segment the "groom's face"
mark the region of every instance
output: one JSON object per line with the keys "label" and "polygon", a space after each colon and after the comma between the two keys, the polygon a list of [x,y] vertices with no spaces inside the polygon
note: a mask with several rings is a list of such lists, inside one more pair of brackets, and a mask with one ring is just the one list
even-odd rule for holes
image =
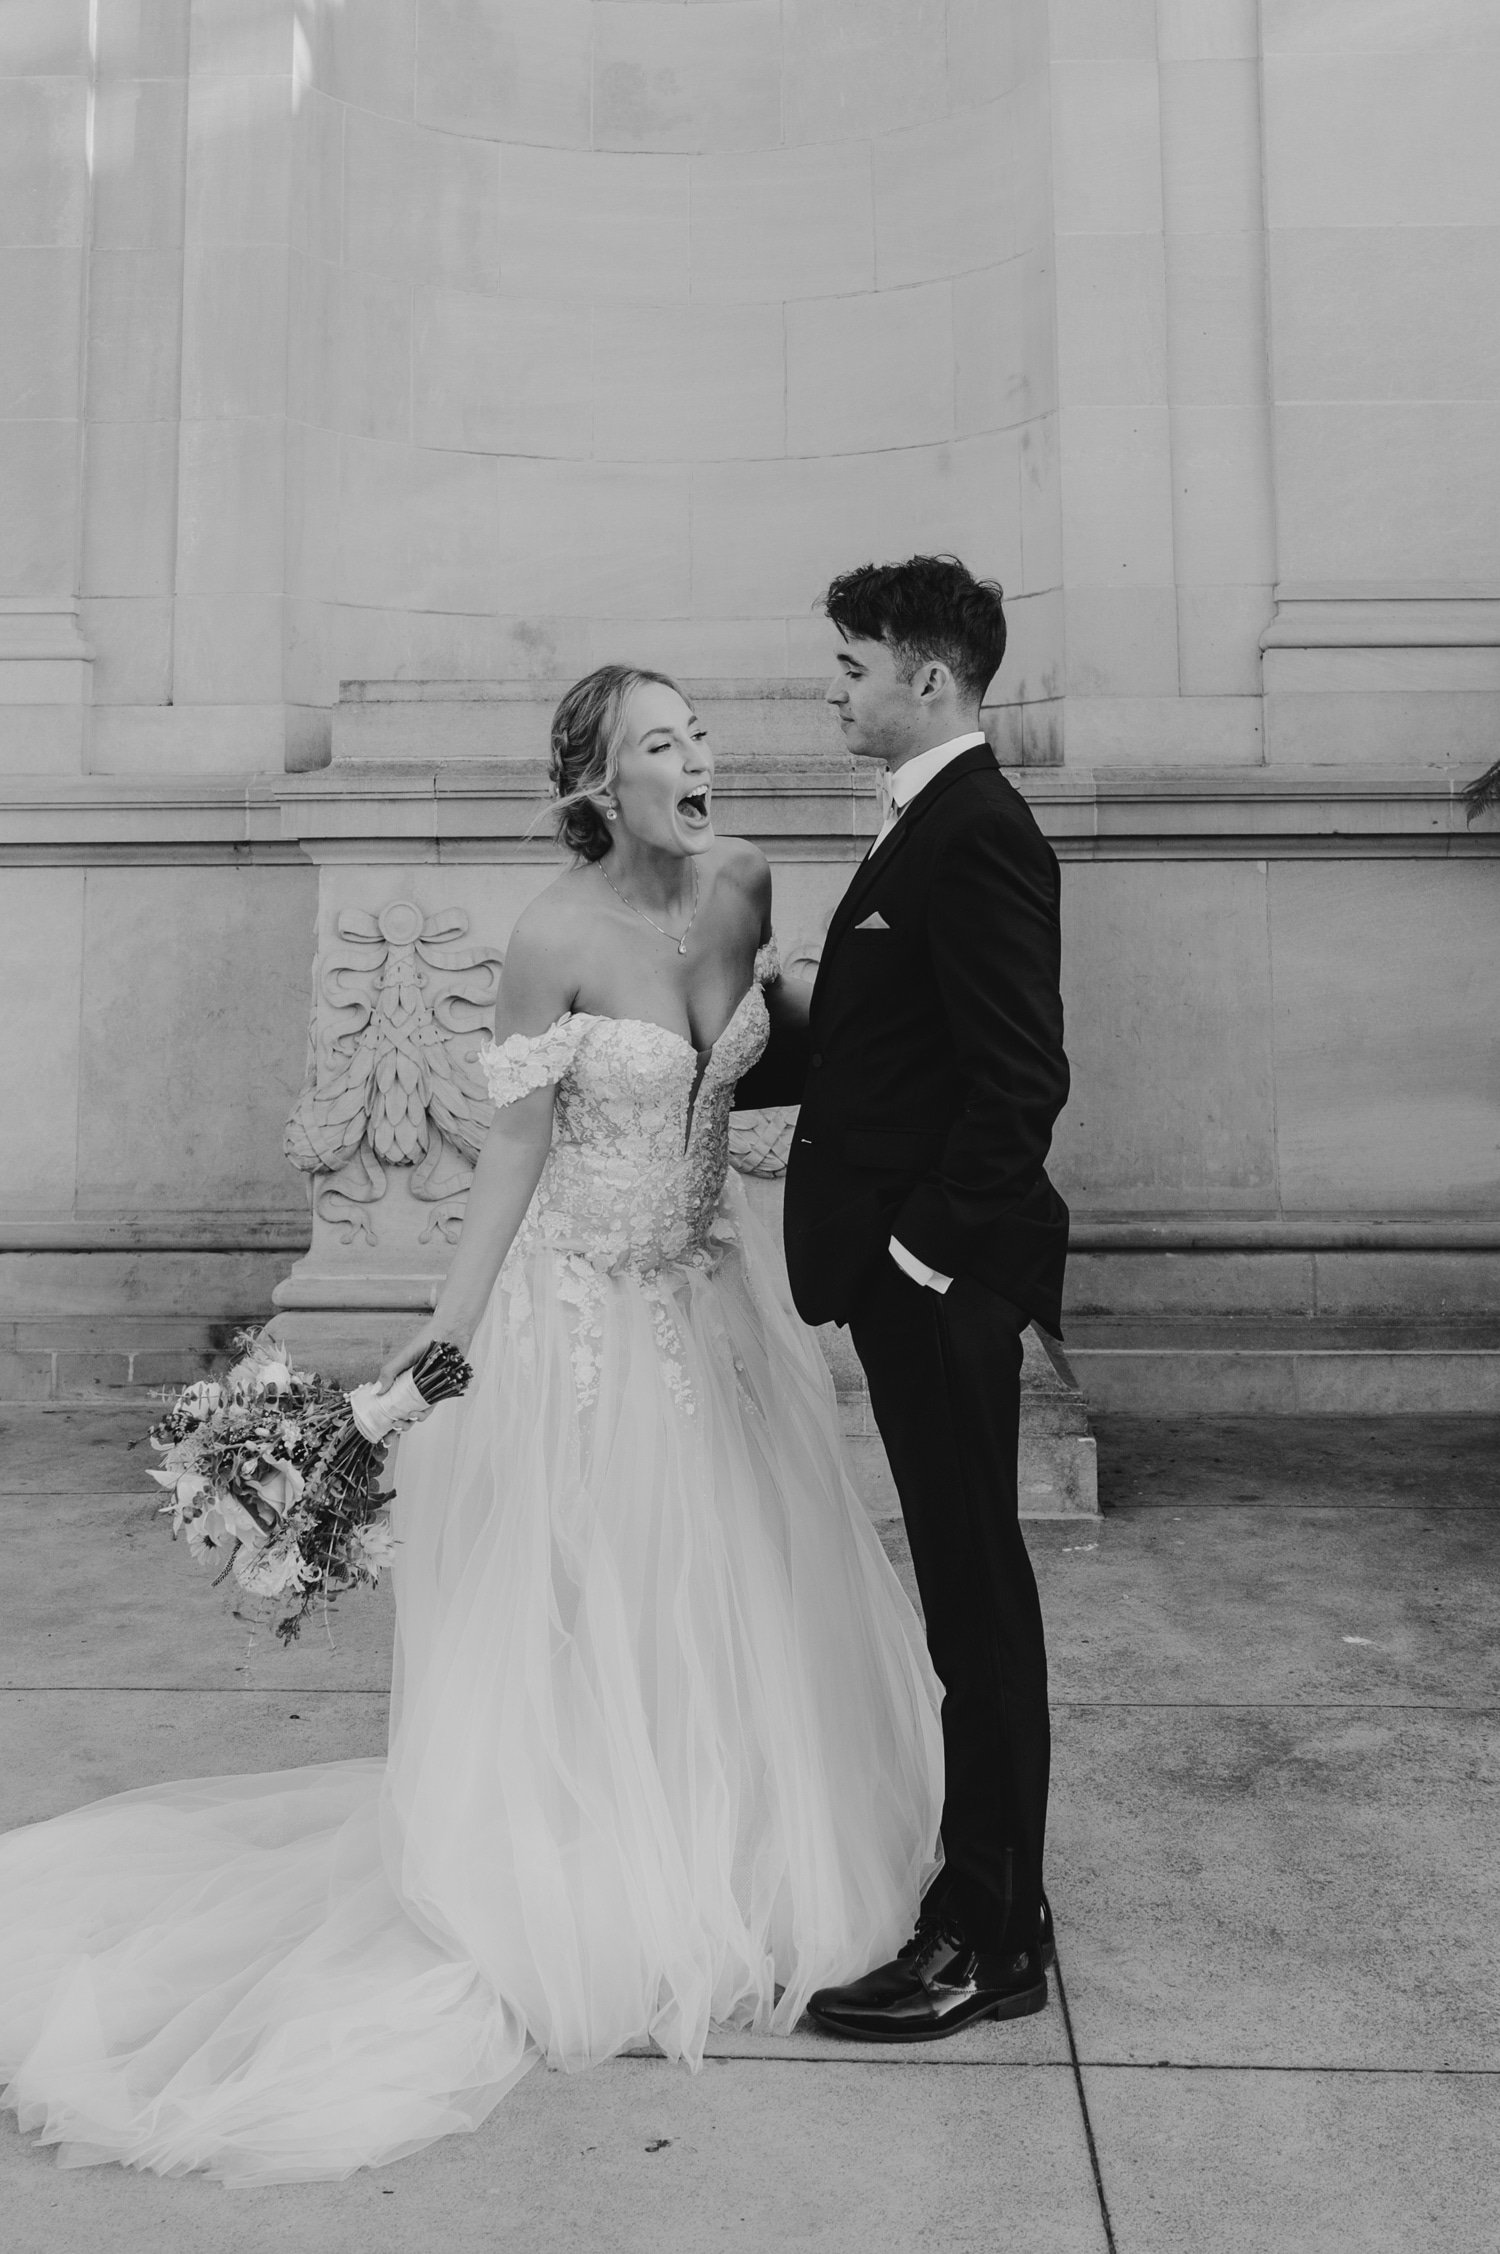
{"label": "groom's face", "polygon": [[825,695],[838,720],[846,748],[854,757],[893,762],[909,752],[922,724],[922,707],[914,682],[903,677],[895,654],[885,641],[839,638],[834,675]]}

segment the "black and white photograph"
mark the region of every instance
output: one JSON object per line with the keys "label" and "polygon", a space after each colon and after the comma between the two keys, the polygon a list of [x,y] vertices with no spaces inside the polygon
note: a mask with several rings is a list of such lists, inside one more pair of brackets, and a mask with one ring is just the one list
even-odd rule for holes
{"label": "black and white photograph", "polygon": [[0,1756],[0,2240],[19,2254],[1496,2254],[1500,2192],[1500,0],[0,0]]}

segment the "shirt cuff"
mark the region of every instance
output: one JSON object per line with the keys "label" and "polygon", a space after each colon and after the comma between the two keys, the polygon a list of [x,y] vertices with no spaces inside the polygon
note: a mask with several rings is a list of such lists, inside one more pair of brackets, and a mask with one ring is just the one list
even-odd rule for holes
{"label": "shirt cuff", "polygon": [[913,1280],[940,1293],[947,1293],[953,1279],[931,1268],[916,1257],[893,1236],[889,1241],[889,1253],[898,1266]]}

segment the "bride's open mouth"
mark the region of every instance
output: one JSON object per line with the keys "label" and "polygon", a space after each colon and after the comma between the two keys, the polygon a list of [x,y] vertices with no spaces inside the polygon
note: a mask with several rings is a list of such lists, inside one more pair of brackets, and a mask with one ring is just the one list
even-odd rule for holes
{"label": "bride's open mouth", "polygon": [[677,802],[677,812],[684,825],[690,829],[706,828],[710,822],[710,785],[704,784],[682,795]]}

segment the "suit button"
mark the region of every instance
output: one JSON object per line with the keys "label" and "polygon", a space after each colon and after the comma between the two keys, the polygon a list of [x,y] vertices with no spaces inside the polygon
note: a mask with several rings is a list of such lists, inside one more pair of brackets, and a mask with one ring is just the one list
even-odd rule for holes
{"label": "suit button", "polygon": [[821,1052],[814,1052],[811,1057],[810,1062],[813,1067],[821,1067],[824,1061],[823,1056]]}

